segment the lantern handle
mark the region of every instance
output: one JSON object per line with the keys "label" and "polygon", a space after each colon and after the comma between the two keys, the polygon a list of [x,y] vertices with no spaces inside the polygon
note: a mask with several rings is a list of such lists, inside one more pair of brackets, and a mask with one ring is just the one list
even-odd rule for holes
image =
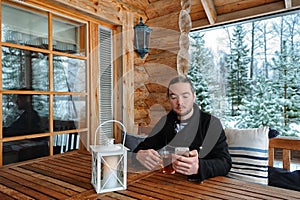
{"label": "lantern handle", "polygon": [[117,123],[122,126],[123,131],[124,131],[123,141],[122,145],[124,150],[125,142],[127,133],[126,126],[125,128],[124,124],[117,120],[112,120],[114,119],[105,121],[98,126],[95,132],[94,141],[95,144],[93,145],[96,145],[96,138],[98,130],[105,124],[110,122],[114,122]]}

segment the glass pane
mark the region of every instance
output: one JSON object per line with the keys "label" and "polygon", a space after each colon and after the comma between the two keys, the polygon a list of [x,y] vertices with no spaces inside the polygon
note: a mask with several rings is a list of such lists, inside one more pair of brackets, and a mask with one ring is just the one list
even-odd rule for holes
{"label": "glass pane", "polygon": [[48,90],[49,83],[48,82],[48,55],[36,52],[12,48],[2,47],[2,86],[4,90],[8,90],[24,88],[29,88],[35,90],[39,90],[44,91]]}
{"label": "glass pane", "polygon": [[68,19],[63,18],[58,16],[54,16],[53,19],[53,50],[69,53],[71,54],[84,55],[86,54],[86,24],[85,24]]}
{"label": "glass pane", "polygon": [[65,92],[85,92],[86,90],[86,64],[84,60],[75,59],[62,56],[54,56],[53,64],[54,66],[53,74],[54,80],[54,91]]}
{"label": "glass pane", "polygon": [[48,48],[48,21],[46,13],[43,14],[41,11],[31,8],[31,11],[20,9],[22,8],[17,8],[7,5],[3,5],[2,10],[2,29],[3,37],[2,41],[7,42],[18,44],[46,49]]}
{"label": "glass pane", "polygon": [[38,133],[46,132],[48,129],[49,104],[49,100],[48,96],[44,95],[17,94],[19,95],[3,95],[2,102],[3,124],[3,137],[8,137],[24,135]]}
{"label": "glass pane", "polygon": [[54,98],[54,130],[57,131],[70,130],[82,128],[87,128],[86,117],[87,103],[86,98],[85,96],[65,95],[55,95]]}
{"label": "glass pane", "polygon": [[3,165],[19,162],[31,159],[33,159],[49,155],[49,137],[44,137],[42,138],[28,139],[15,141],[7,142],[3,143]]}
{"label": "glass pane", "polygon": [[68,134],[63,134],[55,135],[53,138],[53,144],[54,154],[62,153],[74,150],[79,149],[79,145],[80,137],[79,133],[72,133]]}

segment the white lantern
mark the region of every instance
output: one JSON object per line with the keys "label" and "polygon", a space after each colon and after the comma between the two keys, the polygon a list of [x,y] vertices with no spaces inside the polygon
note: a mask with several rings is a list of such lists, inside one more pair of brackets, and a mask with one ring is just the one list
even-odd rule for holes
{"label": "white lantern", "polygon": [[96,143],[96,136],[99,128],[100,128],[105,124],[109,122],[114,122],[118,123],[122,126],[124,133],[123,144],[113,144],[113,139],[111,138],[106,141],[105,144],[98,144],[100,145],[95,144],[90,146],[92,153],[92,178],[91,182],[95,189],[97,193],[101,193],[120,190],[125,190],[127,187],[127,151],[128,149],[124,146],[125,142],[126,134],[126,129],[124,125],[120,122],[115,120],[108,120],[99,125],[95,133],[95,138],[94,143]]}

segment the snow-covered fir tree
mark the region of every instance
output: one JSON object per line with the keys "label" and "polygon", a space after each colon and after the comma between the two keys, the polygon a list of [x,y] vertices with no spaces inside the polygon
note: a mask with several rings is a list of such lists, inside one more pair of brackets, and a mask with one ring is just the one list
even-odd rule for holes
{"label": "snow-covered fir tree", "polygon": [[256,128],[264,126],[268,126],[282,133],[283,123],[282,108],[272,85],[272,82],[263,76],[259,76],[256,85],[251,85],[252,94],[251,98],[243,99],[243,105],[240,106],[241,113],[240,118],[236,126],[240,128]]}
{"label": "snow-covered fir tree", "polygon": [[230,41],[231,45],[230,54],[226,58],[226,66],[228,70],[227,83],[227,96],[229,100],[231,107],[231,116],[235,116],[239,114],[239,107],[242,103],[242,99],[250,95],[248,74],[250,61],[249,56],[249,49],[245,41],[245,37],[246,33],[244,30],[243,25],[236,25],[233,31],[232,37]]}
{"label": "snow-covered fir tree", "polygon": [[208,84],[206,79],[204,77],[208,78],[209,71],[207,71],[207,69],[212,68],[213,63],[212,65],[213,58],[212,60],[212,55],[208,49],[204,46],[204,41],[203,37],[204,36],[199,33],[195,33],[190,35],[192,39],[191,46],[192,51],[191,52],[191,59],[192,61],[190,65],[190,69],[188,73],[188,76],[191,80],[193,82],[196,93],[196,101],[203,111],[207,112],[211,112],[212,111],[211,102],[211,98],[209,92]]}

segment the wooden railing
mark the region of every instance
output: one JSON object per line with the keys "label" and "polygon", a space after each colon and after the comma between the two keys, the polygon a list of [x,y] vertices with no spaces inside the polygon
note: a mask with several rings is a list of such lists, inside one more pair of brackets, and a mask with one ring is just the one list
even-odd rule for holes
{"label": "wooden railing", "polygon": [[296,138],[278,137],[279,138],[274,138],[270,139],[269,144],[269,166],[273,166],[274,165],[275,149],[282,149],[282,158],[283,168],[287,170],[290,170],[291,162],[291,150],[300,151],[300,138]]}

